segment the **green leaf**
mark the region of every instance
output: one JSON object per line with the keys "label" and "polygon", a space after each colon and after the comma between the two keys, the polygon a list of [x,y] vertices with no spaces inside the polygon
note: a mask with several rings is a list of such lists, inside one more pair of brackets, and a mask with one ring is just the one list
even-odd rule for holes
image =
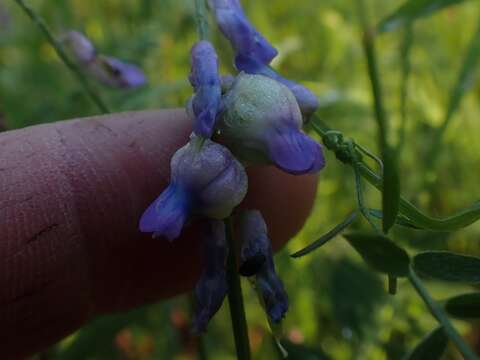
{"label": "green leaf", "polygon": [[369,265],[375,270],[389,275],[395,277],[404,277],[408,276],[410,259],[406,251],[401,248],[384,236],[366,233],[354,233],[352,234],[344,235],[345,239],[349,242],[362,257],[368,265]]}
{"label": "green leaf", "polygon": [[394,30],[419,18],[431,15],[433,13],[449,6],[461,3],[466,0],[408,0],[378,25],[378,32],[386,32]]}
{"label": "green leaf", "polygon": [[441,358],[446,349],[448,342],[448,338],[442,326],[440,326],[432,332],[425,337],[404,359],[407,360],[437,360]]}
{"label": "green leaf", "polygon": [[296,258],[301,257],[308,254],[318,248],[322,246],[330,240],[339,234],[351,224],[357,217],[357,213],[353,212],[341,223],[336,226],[324,235],[303,249],[298,251],[291,255],[291,257]]}
{"label": "green leaf", "polygon": [[418,274],[445,281],[462,282],[472,284],[480,284],[480,258],[476,257],[457,254],[445,251],[431,251],[418,254],[413,259],[413,268]]}
{"label": "green leaf", "polygon": [[383,193],[382,197],[383,221],[383,229],[384,233],[388,233],[389,229],[394,225],[399,211],[400,191],[400,181],[398,169],[398,156],[396,151],[388,145],[385,150],[383,161],[384,161]]}
{"label": "green leaf", "polygon": [[[401,214],[398,214],[395,221],[396,224],[405,227],[412,229],[420,230],[423,229],[415,225],[407,218]],[[369,211],[370,215],[379,219],[383,219],[383,213],[381,210],[375,209],[369,209]]]}
{"label": "green leaf", "polygon": [[452,316],[461,319],[480,319],[480,293],[476,293],[464,294],[448,299],[445,304],[445,310]]}

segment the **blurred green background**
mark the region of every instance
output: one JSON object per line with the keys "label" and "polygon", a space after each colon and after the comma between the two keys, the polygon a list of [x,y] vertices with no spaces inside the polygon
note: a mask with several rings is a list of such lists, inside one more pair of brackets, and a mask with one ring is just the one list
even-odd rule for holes
{"label": "blurred green background", "polygon": [[[386,279],[372,272],[344,240],[338,237],[314,253],[301,259],[292,259],[288,255],[313,241],[347,216],[356,206],[353,172],[327,152],[328,165],[322,172],[315,208],[305,227],[276,257],[276,263],[290,297],[291,308],[284,323],[285,345],[293,359],[399,359],[438,324],[405,281],[399,281],[399,293],[393,297],[386,293]],[[443,121],[461,67],[472,39],[480,40],[476,28],[480,22],[480,2],[468,1],[415,21],[411,46],[411,75],[407,87],[405,143],[401,154],[402,194],[430,215],[445,216],[478,200],[480,167],[480,115],[478,75],[472,66],[468,74],[469,89],[441,139],[441,146],[434,151],[437,160],[432,167],[431,150],[435,132]],[[242,0],[245,9],[254,24],[278,49],[280,54],[273,64],[285,76],[299,81],[313,89],[320,99],[319,115],[331,128],[338,129],[376,153],[376,125],[372,111],[370,86],[367,74],[355,0]],[[45,19],[57,35],[72,28],[86,33],[102,52],[139,64],[146,71],[149,85],[131,92],[97,87],[113,111],[120,111],[183,106],[192,92],[187,80],[189,69],[189,48],[196,39],[193,0],[35,0],[30,3]],[[42,123],[97,114],[97,110],[39,32],[12,1],[0,0],[0,123],[10,129]],[[37,357],[44,359],[196,359],[200,344],[189,333],[190,306],[188,296],[181,297],[123,314],[101,318]],[[406,31],[401,28],[377,37],[377,47],[386,107],[395,131],[401,127],[402,46]],[[424,249],[446,249],[480,256],[480,223],[451,234],[394,229],[393,238],[412,251]],[[255,359],[275,359],[279,356],[270,336],[265,317],[248,283],[243,282],[251,344]],[[209,359],[234,359],[235,353],[227,303],[210,324],[203,342]],[[371,22],[377,23],[396,9],[403,1],[370,0]],[[222,63],[222,72],[233,72],[231,48],[216,30],[214,38]],[[480,352],[480,326],[456,321],[456,326],[476,350]],[[469,288],[432,282],[427,284],[436,299],[442,300]],[[380,208],[380,194],[366,186],[366,200],[370,207]],[[461,359],[451,345],[444,358]],[[368,228],[363,220],[354,226]]]}

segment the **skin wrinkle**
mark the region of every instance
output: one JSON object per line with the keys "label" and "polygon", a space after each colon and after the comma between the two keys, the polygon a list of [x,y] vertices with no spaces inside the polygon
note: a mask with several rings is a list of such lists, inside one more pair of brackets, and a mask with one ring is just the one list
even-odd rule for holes
{"label": "skin wrinkle", "polygon": [[[93,315],[125,310],[143,304],[174,296],[191,289],[201,274],[203,259],[203,235],[196,221],[184,229],[180,238],[171,243],[162,238],[152,239],[150,234],[141,234],[138,230],[138,220],[145,209],[167,185],[170,177],[170,159],[174,152],[188,141],[191,125],[182,109],[118,114],[38,126],[0,134],[0,167],[10,169],[0,172],[0,321],[0,338],[3,359],[17,359],[48,346],[79,327]],[[315,190],[316,177],[297,177],[269,168],[250,172],[250,185],[254,192],[246,205],[262,210],[271,230],[276,249],[300,228],[311,208]],[[38,232],[53,224],[60,224],[54,229],[44,233],[34,241],[28,241]],[[29,201],[17,204],[29,196],[33,196]],[[4,192],[7,183],[10,192]],[[266,193],[272,198],[263,199]]]}

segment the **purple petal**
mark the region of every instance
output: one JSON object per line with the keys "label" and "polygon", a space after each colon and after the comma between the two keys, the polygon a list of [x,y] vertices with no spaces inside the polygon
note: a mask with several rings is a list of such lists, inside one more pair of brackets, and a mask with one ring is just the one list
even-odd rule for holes
{"label": "purple petal", "polygon": [[268,314],[272,321],[276,323],[280,322],[288,310],[289,305],[288,296],[284,289],[283,283],[274,271],[265,271],[257,275],[257,286],[261,294]]}
{"label": "purple petal", "polygon": [[109,86],[117,88],[133,88],[141,86],[146,83],[146,78],[144,73],[138,66],[125,62],[113,57],[98,55],[95,59],[95,61],[88,65],[88,69],[92,76],[102,83]]}
{"label": "purple petal", "polygon": [[314,173],[319,171],[324,167],[325,163],[322,150],[320,145],[301,131],[294,129],[286,128],[267,135],[267,145],[270,158],[280,169],[293,174]]}
{"label": "purple petal", "polygon": [[192,101],[192,106],[195,117],[194,131],[197,135],[205,137],[211,137],[221,100],[221,82],[218,70],[218,60],[214,47],[207,41],[200,41],[193,46],[191,52],[191,71],[189,79],[195,91],[195,95]]}
{"label": "purple petal", "polygon": [[246,16],[243,10],[239,0],[210,0],[211,7],[213,8],[219,27],[222,32],[229,40],[236,53],[251,57],[265,64],[269,64],[278,53],[276,49],[255,29]]}
{"label": "purple petal", "polygon": [[164,236],[170,241],[175,239],[179,236],[188,216],[189,210],[189,200],[186,194],[180,187],[171,184],[161,194],[144,212],[140,220],[139,227],[141,232],[153,232],[155,237],[160,236]]}
{"label": "purple petal", "polygon": [[264,266],[267,260],[271,255],[270,241],[267,235],[267,226],[261,214],[258,210],[249,210],[243,212],[240,218],[240,236],[242,243],[240,254],[240,262],[239,273],[244,276],[252,276],[257,274]]}
{"label": "purple petal", "polygon": [[223,221],[209,221],[205,245],[206,268],[201,278],[198,282],[195,289],[195,295],[196,309],[193,324],[193,331],[197,334],[204,331],[209,321],[220,308],[227,293],[228,287],[226,276],[226,262],[228,254],[228,249],[225,234],[225,227]]}
{"label": "purple petal", "polygon": [[266,76],[279,82],[288,87],[294,95],[303,114],[307,117],[314,113],[318,108],[319,105],[318,100],[314,93],[304,86],[283,77],[269,66],[258,61],[253,58],[240,55],[237,55],[235,59],[235,66],[239,71],[243,71],[249,74],[257,74]]}

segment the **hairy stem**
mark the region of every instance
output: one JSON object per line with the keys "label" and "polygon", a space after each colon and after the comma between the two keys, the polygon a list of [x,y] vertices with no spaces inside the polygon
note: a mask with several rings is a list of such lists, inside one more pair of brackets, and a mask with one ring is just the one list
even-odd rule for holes
{"label": "hairy stem", "polygon": [[207,15],[207,11],[206,4],[205,0],[195,0],[195,17],[197,25],[197,30],[200,40],[208,40],[209,38],[209,32]]}

